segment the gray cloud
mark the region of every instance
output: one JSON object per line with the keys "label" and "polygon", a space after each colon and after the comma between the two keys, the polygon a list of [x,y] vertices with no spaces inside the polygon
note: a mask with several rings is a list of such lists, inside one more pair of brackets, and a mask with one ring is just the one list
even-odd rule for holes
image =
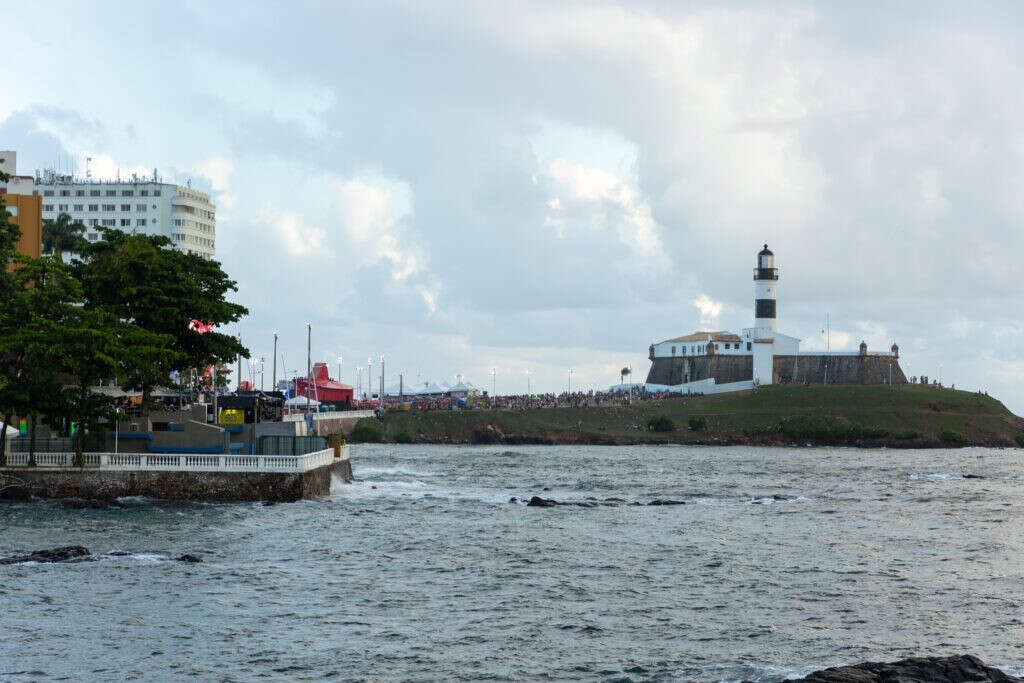
{"label": "gray cloud", "polygon": [[[103,153],[123,164],[178,169],[213,187],[195,168],[231,169],[219,200],[218,255],[243,288],[239,296],[253,311],[242,333],[264,346],[274,328],[297,330],[313,319],[326,347],[353,358],[385,352],[395,365],[439,378],[463,371],[482,384],[495,364],[512,380],[529,364],[539,386],[560,387],[567,364],[579,365],[578,381],[600,387],[617,378],[603,374],[627,361],[644,370],[647,343],[698,327],[701,315],[692,302],[702,293],[723,304],[720,327],[749,325],[752,257],[763,241],[772,244],[782,265],[781,326],[812,344],[830,313],[840,338],[901,343],[908,371],[946,377],[960,386],[997,389],[1015,411],[1024,411],[1016,256],[1023,252],[1024,137],[1019,124],[1020,9],[1013,3],[966,7],[955,2],[894,10],[889,6],[635,3],[430,3],[384,3],[369,6],[243,5],[217,13],[186,4],[189,31],[167,26],[159,10],[104,14],[102,30],[126,37],[118,49],[78,39],[99,29],[98,16],[74,7],[21,9],[25,20],[75,24],[75,35],[34,60],[29,42],[12,44],[13,101],[0,128],[0,146],[16,147],[25,168],[47,165],[55,154]],[[604,164],[608,134],[634,150],[629,167]],[[73,84],[80,68],[94,91],[53,81],[57,63]],[[134,72],[162,73],[173,63],[173,80],[131,78]],[[282,342],[291,356],[302,355],[301,333]],[[561,140],[552,123],[588,142]],[[68,62],[88,53],[87,66]]]}

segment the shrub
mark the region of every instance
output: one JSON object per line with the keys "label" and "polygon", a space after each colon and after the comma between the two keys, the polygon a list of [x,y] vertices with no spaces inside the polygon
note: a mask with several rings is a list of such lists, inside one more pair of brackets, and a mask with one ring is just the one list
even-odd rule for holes
{"label": "shrub", "polygon": [[858,425],[843,417],[823,416],[794,416],[785,418],[780,422],[779,429],[785,437],[797,440],[809,440],[821,443],[837,444],[862,439],[878,439],[889,435],[889,430],[880,427]]}
{"label": "shrub", "polygon": [[939,437],[942,442],[957,444],[961,444],[964,442],[964,438],[963,434],[955,430],[946,428],[941,431]]}
{"label": "shrub", "polygon": [[704,417],[692,416],[688,420],[688,426],[691,431],[705,431],[707,426],[706,420]]}
{"label": "shrub", "polygon": [[895,439],[902,440],[909,440],[916,439],[919,433],[915,430],[909,429],[907,430],[902,430],[894,433],[893,435]]}
{"label": "shrub", "polygon": [[403,431],[398,432],[394,435],[394,439],[395,443],[402,444],[412,444],[414,440],[412,436],[409,432],[403,430]]}
{"label": "shrub", "polygon": [[675,424],[669,417],[662,415],[649,420],[647,424],[649,430],[657,432],[671,432],[675,431]]}
{"label": "shrub", "polygon": [[1015,436],[1015,440],[1020,447],[1024,447],[1024,431],[1022,431]]}
{"label": "shrub", "polygon": [[353,441],[360,442],[380,442],[383,437],[383,432],[377,420],[372,418],[362,418],[356,424],[351,435]]}

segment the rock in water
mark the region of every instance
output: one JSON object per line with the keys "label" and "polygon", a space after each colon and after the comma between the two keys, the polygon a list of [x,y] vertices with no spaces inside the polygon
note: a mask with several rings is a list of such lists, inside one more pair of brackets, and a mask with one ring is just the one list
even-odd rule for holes
{"label": "rock in water", "polygon": [[202,563],[203,561],[201,557],[193,554],[185,554],[177,558],[178,561],[190,563]]}
{"label": "rock in water", "polygon": [[28,555],[12,557],[0,559],[0,565],[30,562],[51,563],[70,561],[89,557],[90,553],[87,549],[81,546],[67,546],[51,549],[38,550]]}
{"label": "rock in water", "polygon": [[553,507],[559,504],[555,501],[550,499],[545,499],[538,496],[533,496],[527,504],[527,506],[540,507]]}
{"label": "rock in water", "polygon": [[808,683],[958,683],[977,682],[1000,683],[1021,683],[1024,679],[1008,675],[997,669],[988,667],[979,658],[969,655],[944,657],[916,657],[890,663],[867,662],[849,666],[824,669],[799,680]]}

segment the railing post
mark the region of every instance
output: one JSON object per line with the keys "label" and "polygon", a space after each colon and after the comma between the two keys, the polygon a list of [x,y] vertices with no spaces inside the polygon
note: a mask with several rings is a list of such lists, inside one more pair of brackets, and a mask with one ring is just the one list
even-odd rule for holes
{"label": "railing post", "polygon": [[223,468],[222,469],[226,467],[226,456],[220,455],[222,456],[218,456],[218,458],[219,468]]}
{"label": "railing post", "polygon": [[186,456],[182,455],[178,457],[179,463],[179,467],[184,470],[186,465],[185,460]]}
{"label": "railing post", "polygon": [[101,469],[109,465],[109,454],[105,453],[101,453],[99,457],[99,466]]}

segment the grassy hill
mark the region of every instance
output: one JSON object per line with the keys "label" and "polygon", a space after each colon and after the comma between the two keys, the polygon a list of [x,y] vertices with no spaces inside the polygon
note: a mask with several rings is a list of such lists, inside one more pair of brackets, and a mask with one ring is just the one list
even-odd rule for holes
{"label": "grassy hill", "polygon": [[985,395],[918,385],[836,385],[794,386],[766,386],[755,391],[715,396],[670,399],[627,406],[514,410],[469,410],[460,412],[388,413],[383,421],[383,438],[388,441],[434,443],[583,443],[610,444],[658,443],[840,444],[909,447],[972,445],[1003,446],[1024,445],[1024,419],[1009,412],[1001,402]]}

